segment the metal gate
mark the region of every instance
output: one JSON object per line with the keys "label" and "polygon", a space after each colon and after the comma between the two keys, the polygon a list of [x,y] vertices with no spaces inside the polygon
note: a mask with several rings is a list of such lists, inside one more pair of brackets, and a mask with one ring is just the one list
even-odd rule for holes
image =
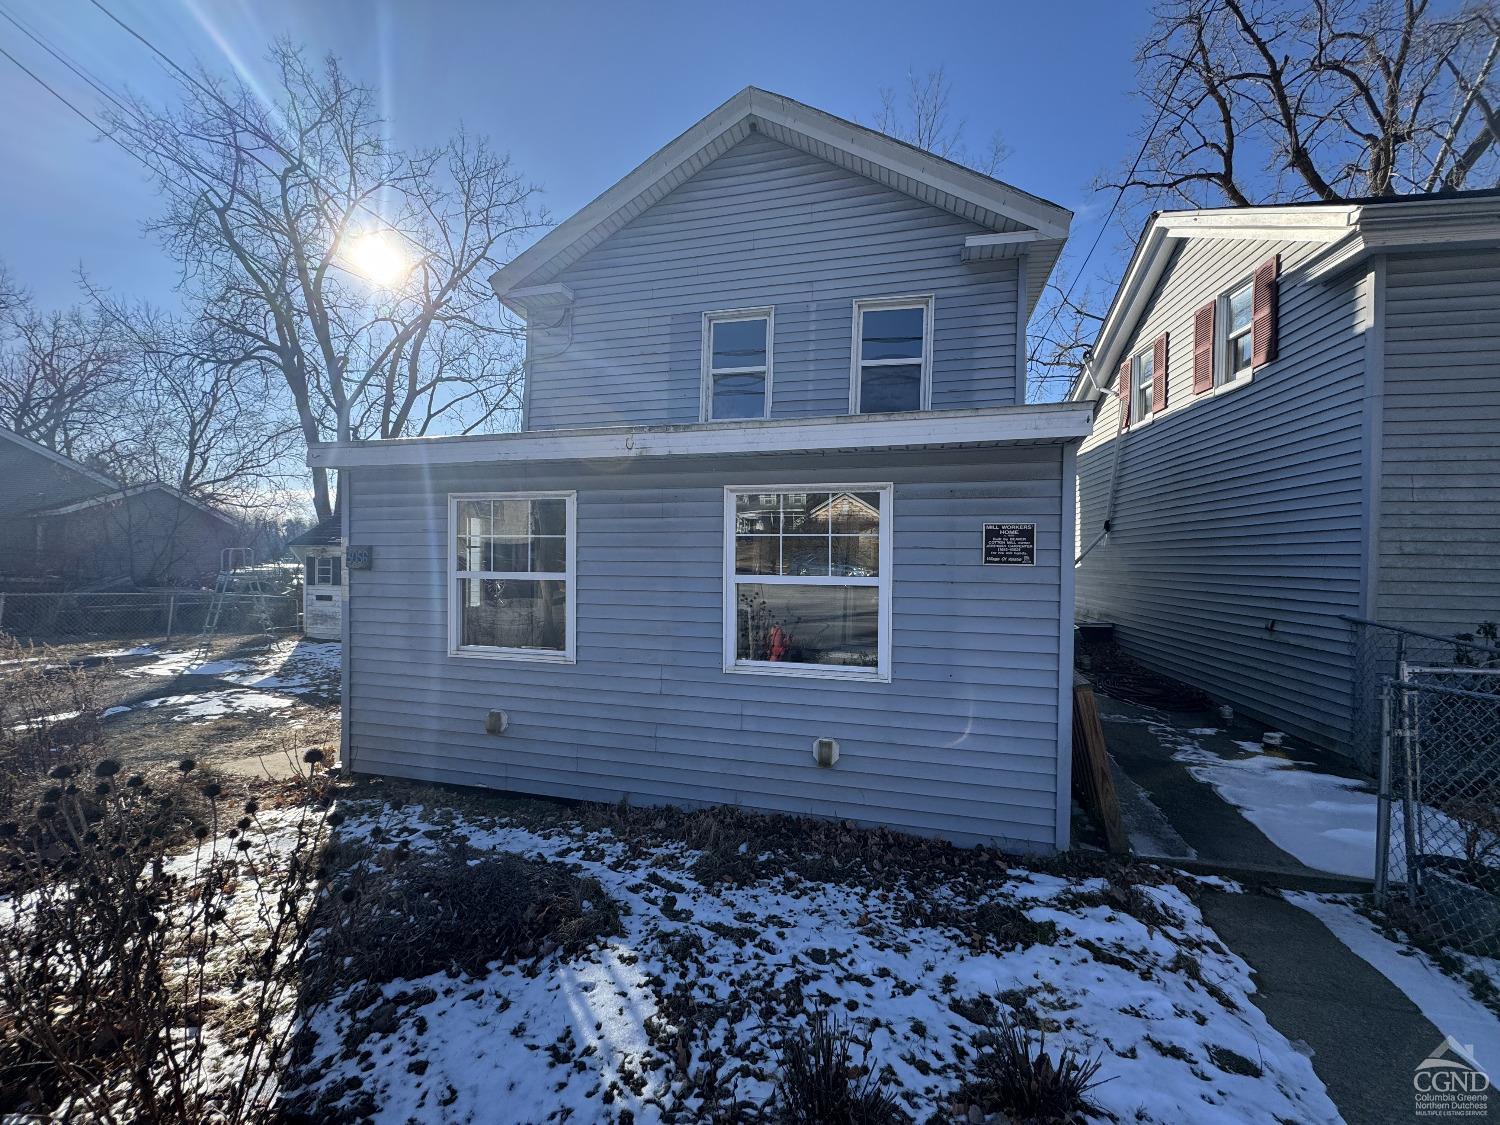
{"label": "metal gate", "polygon": [[1500,667],[1450,666],[1412,666],[1402,663],[1383,691],[1376,889],[1380,903],[1416,933],[1468,952],[1500,956]]}

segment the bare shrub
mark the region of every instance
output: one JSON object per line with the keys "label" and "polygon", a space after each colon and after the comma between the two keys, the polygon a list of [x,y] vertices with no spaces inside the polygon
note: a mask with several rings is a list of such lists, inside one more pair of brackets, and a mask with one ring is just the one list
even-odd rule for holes
{"label": "bare shrub", "polygon": [[49,765],[76,759],[82,749],[97,742],[101,719],[96,690],[96,672],[69,664],[46,647],[22,643],[14,637],[0,631],[0,816],[5,815],[17,798],[18,789],[41,775]]}
{"label": "bare shrub", "polygon": [[969,1063],[971,1078],[961,1086],[957,1100],[984,1115],[1000,1113],[1019,1121],[1047,1123],[1072,1122],[1098,1112],[1086,1095],[1099,1084],[1100,1057],[1086,1058],[1065,1047],[1055,1058],[1047,1052],[1045,1032],[1039,1033],[1034,1046],[1031,1032],[1007,1018],[995,1007],[984,1028],[973,1037],[975,1052]]}
{"label": "bare shrub", "polygon": [[854,1058],[852,1035],[848,1026],[819,1011],[807,1029],[790,1035],[782,1046],[775,1098],[777,1119],[790,1125],[893,1125],[911,1120],[892,1095],[881,1088],[878,1076]]}
{"label": "bare shrub", "polygon": [[596,880],[576,875],[563,865],[509,854],[483,855],[461,840],[433,852],[413,852],[403,841],[392,848],[344,845],[329,856],[330,867],[343,867],[323,908],[322,930],[305,972],[311,988],[320,995],[352,982],[379,984],[442,972],[479,975],[493,962],[511,963],[559,952],[569,956],[600,937],[620,932],[619,909]]}
{"label": "bare shrub", "polygon": [[318,772],[315,750],[304,783],[281,795],[282,807],[266,810],[255,799],[232,805],[220,785],[183,762],[176,782],[121,775],[118,762],[106,758],[86,772],[65,763],[53,768],[48,789],[23,799],[13,819],[0,820],[0,862],[13,889],[0,949],[0,1113],[54,1114],[73,1121],[262,1122],[278,1116],[276,1064],[284,1057],[297,998],[298,962],[307,943],[319,870],[315,860],[327,837],[331,790]]}

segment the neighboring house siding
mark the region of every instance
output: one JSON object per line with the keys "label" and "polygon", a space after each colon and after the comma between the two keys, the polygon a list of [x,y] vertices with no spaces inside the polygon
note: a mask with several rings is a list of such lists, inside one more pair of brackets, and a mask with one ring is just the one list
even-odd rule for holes
{"label": "neighboring house siding", "polygon": [[530,324],[528,340],[527,429],[588,425],[689,423],[699,421],[702,314],[709,311],[775,305],[773,417],[848,413],[853,301],[864,296],[934,295],[933,408],[1011,405],[1016,401],[1017,269],[1016,261],[960,262],[963,239],[987,229],[763,136],[752,134],[586,255],[555,279],[573,289],[575,304],[562,322]]}
{"label": "neighboring house siding", "polygon": [[39,570],[35,526],[28,513],[39,509],[64,505],[100,494],[105,486],[90,476],[0,435],[0,479],[4,484],[0,491],[0,576],[30,576]]}
{"label": "neighboring house siding", "polygon": [[[575,798],[642,803],[728,803],[764,810],[848,818],[968,841],[998,839],[1018,848],[1051,849],[1057,833],[1060,564],[1072,545],[1060,541],[1063,453],[1051,446],[998,450],[572,464],[352,469],[349,536],[373,547],[375,567],[348,575],[350,757],[356,770]],[[893,680],[889,683],[723,672],[724,486],[888,482],[893,482]],[[448,656],[446,497],[451,491],[577,489],[577,663],[572,665]],[[1038,566],[982,566],[981,525],[987,520],[1037,523]],[[832,770],[814,766],[810,744],[821,735],[839,740],[842,758]],[[494,707],[509,712],[511,729],[499,738],[484,733],[485,714]]]}
{"label": "neighboring house siding", "polygon": [[67,514],[37,517],[39,552],[46,572],[60,577],[69,585],[86,584],[114,578],[127,578],[140,585],[210,586],[219,570],[221,548],[238,543],[237,529],[221,519],[162,491],[147,491]]}
{"label": "neighboring house siding", "polygon": [[[1351,682],[1348,627],[1337,616],[1360,610],[1363,509],[1361,442],[1364,347],[1362,323],[1371,301],[1364,273],[1327,283],[1306,281],[1300,268],[1317,246],[1202,238],[1186,241],[1164,276],[1128,351],[1145,347],[1163,331],[1170,332],[1168,411],[1132,427],[1122,440],[1111,536],[1085,559],[1077,575],[1078,617],[1112,621],[1127,653],[1252,714],[1271,716],[1293,734],[1339,748],[1347,744]],[[1201,304],[1251,275],[1257,264],[1280,252],[1280,355],[1244,385],[1212,397],[1192,395],[1192,317]],[[1109,393],[1079,456],[1081,547],[1095,540],[1105,518],[1118,436],[1118,401]]]}
{"label": "neighboring house siding", "polygon": [[1500,622],[1500,368],[1500,250],[1390,259],[1386,268],[1384,387],[1381,462],[1383,466],[1376,613],[1380,620],[1441,633],[1470,632],[1482,621]]}

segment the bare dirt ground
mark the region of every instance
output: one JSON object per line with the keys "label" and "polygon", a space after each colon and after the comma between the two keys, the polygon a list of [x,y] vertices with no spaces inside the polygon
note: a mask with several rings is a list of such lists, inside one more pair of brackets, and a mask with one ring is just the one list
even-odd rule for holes
{"label": "bare dirt ground", "polygon": [[331,759],[338,740],[339,644],[309,641],[294,634],[263,634],[218,638],[205,647],[197,636],[165,641],[100,640],[50,647],[46,659],[92,669],[110,750],[132,766],[147,767],[191,758],[224,772],[277,778],[293,776],[299,755],[312,746],[323,748]]}

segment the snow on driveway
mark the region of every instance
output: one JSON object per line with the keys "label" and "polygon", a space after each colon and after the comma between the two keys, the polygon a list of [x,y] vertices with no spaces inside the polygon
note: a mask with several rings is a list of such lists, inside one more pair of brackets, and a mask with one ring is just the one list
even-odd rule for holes
{"label": "snow on driveway", "polygon": [[1356,877],[1373,878],[1376,849],[1377,796],[1361,781],[1319,772],[1288,758],[1264,753],[1257,743],[1237,743],[1245,755],[1236,759],[1223,756],[1185,737],[1174,750],[1173,757],[1186,765],[1193,778],[1210,785],[1276,845],[1312,869]]}
{"label": "snow on driveway", "polygon": [[[1010,867],[976,877],[950,875],[951,866],[922,877],[883,875],[878,886],[804,879],[785,865],[766,863],[760,879],[742,885],[694,878],[697,853],[683,846],[573,829],[530,829],[499,821],[429,823],[411,807],[383,813],[357,803],[346,833],[357,835],[380,815],[386,842],[404,838],[416,849],[459,833],[480,853],[505,851],[566,862],[598,880],[623,909],[625,933],[575,960],[494,968],[476,981],[435,976],[393,983],[358,1013],[339,1009],[353,988],[311,1013],[313,1087],[329,1109],[362,1100],[380,1122],[695,1121],[703,1111],[696,1085],[711,1064],[740,1098],[760,1105],[772,1090],[779,1042],[816,1007],[831,1008],[870,1040],[869,1064],[884,1074],[919,1122],[945,1111],[963,1076],[963,1057],[977,1026],[961,1013],[988,1001],[1016,1009],[1046,1028],[1048,1050],[1070,1047],[1103,1057],[1105,1082],[1091,1096],[1117,1120],[1172,1123],[1203,1120],[1333,1122],[1339,1117],[1306,1057],[1275,1030],[1249,998],[1254,989],[1246,964],[1222,946],[1185,893],[1169,883],[1139,887],[1133,915],[1118,906],[1108,881]],[[1013,906],[1056,935],[1029,945],[998,946],[943,921],[986,902]],[[383,998],[425,996],[407,1008],[395,1029],[371,1034],[370,1014]]]}

